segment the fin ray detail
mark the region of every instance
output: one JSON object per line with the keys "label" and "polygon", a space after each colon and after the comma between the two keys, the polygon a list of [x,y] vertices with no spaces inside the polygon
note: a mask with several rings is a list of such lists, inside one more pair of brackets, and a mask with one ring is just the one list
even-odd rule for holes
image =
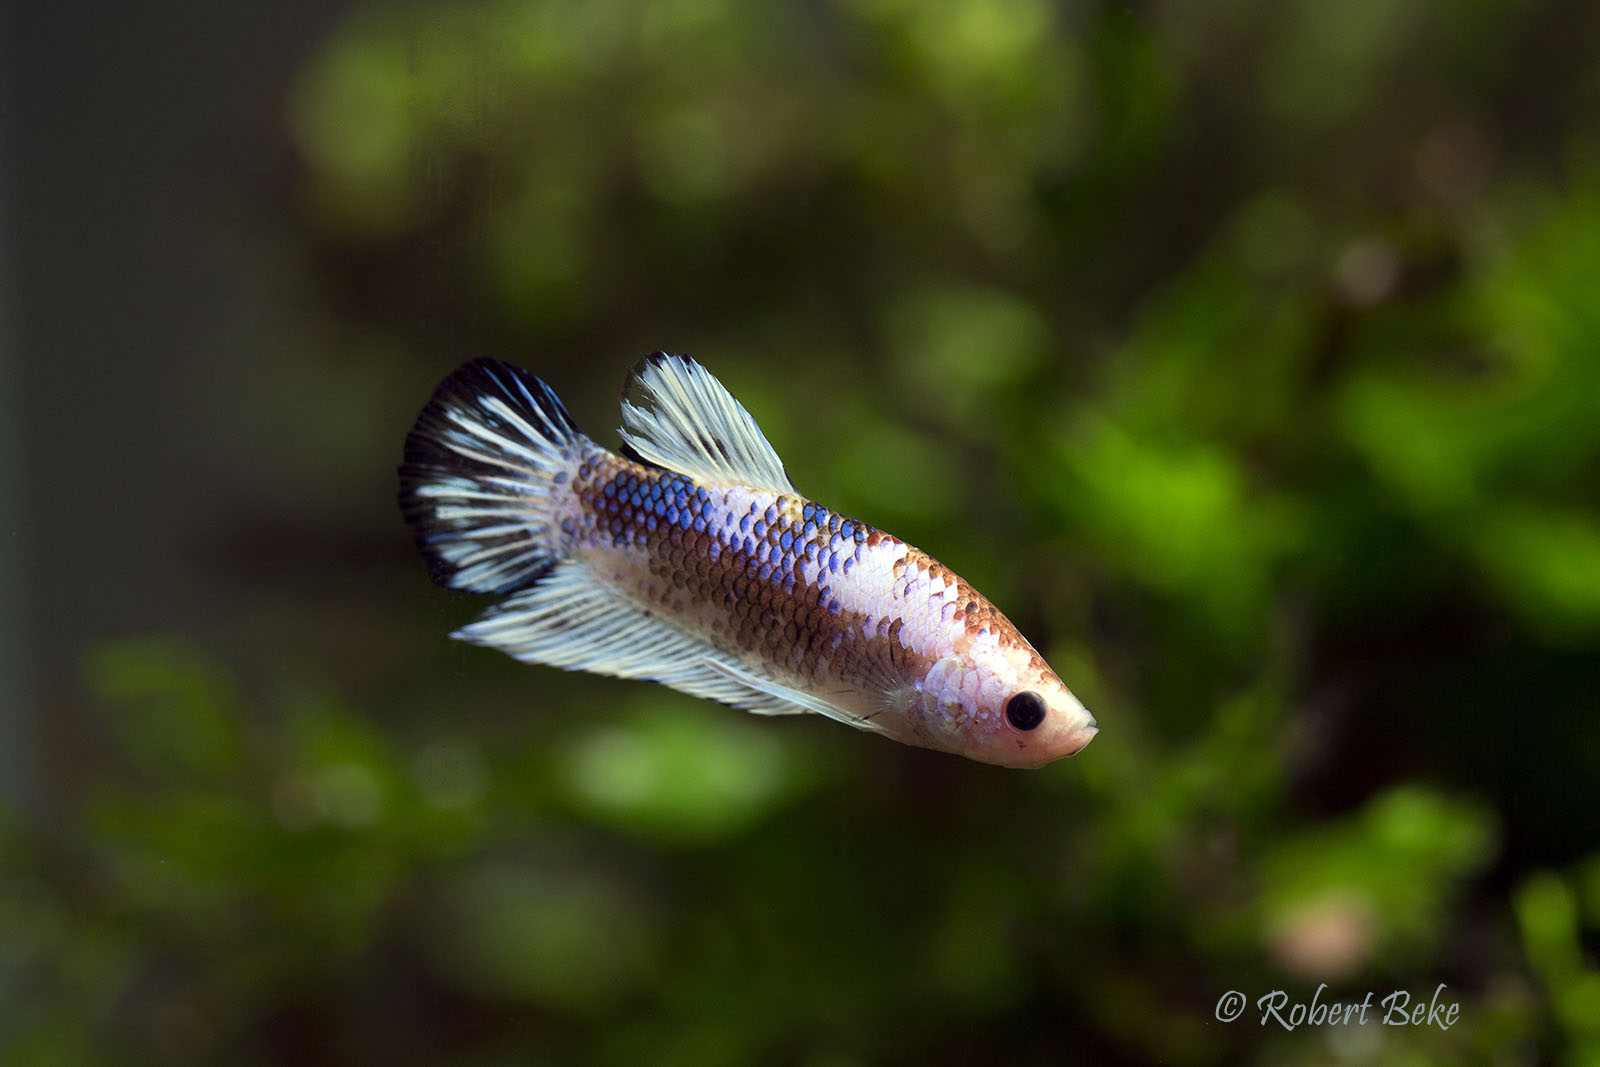
{"label": "fin ray detail", "polygon": [[[688,357],[654,353],[633,369],[624,390],[621,433],[626,446],[643,460],[707,483],[737,483],[797,496],[780,459],[746,410],[709,371]],[[627,396],[637,391],[649,397],[648,407],[635,404]]]}
{"label": "fin ray detail", "polygon": [[598,581],[584,564],[569,560],[556,566],[535,587],[510,598],[452,636],[470,643],[492,647],[525,662],[621,677],[648,680],[757,714],[772,715],[812,712],[867,730],[876,726],[816,697],[759,674],[733,657],[643,608]]}
{"label": "fin ray detail", "polygon": [[491,360],[477,360],[460,368],[439,386],[408,437],[400,478],[399,504],[436,583],[481,594],[506,592],[528,585],[553,566],[557,555],[548,531],[553,507],[551,486],[576,449],[591,447],[548,386],[521,369]]}

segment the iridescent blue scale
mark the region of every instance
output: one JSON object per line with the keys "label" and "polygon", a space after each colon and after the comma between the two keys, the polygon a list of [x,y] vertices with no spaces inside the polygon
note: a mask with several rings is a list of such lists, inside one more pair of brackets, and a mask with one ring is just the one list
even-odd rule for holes
{"label": "iridescent blue scale", "polygon": [[[833,582],[860,560],[873,528],[798,497],[767,497],[733,505],[725,493],[709,490],[677,472],[628,465],[626,470],[596,466],[587,499],[593,501],[594,535],[616,546],[628,546],[660,558],[700,558],[707,565],[721,562],[730,583],[716,593],[716,601],[738,614],[740,603],[758,604],[762,622],[751,632],[762,633],[773,627],[777,604],[768,605],[766,590],[791,597],[807,583],[800,575],[808,568],[818,586],[804,590],[805,599],[828,616],[838,617],[845,611]],[[802,627],[790,638],[798,649],[810,642]],[[674,550],[667,545],[681,536],[690,538]],[[692,565],[681,573],[698,573]]]}

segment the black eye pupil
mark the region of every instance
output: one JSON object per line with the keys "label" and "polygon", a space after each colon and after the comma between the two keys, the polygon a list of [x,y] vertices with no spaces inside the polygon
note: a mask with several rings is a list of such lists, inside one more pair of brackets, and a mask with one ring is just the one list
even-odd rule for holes
{"label": "black eye pupil", "polygon": [[1021,731],[1030,731],[1038,727],[1045,718],[1046,708],[1043,700],[1034,692],[1022,692],[1013,696],[1006,705],[1006,717],[1011,725]]}

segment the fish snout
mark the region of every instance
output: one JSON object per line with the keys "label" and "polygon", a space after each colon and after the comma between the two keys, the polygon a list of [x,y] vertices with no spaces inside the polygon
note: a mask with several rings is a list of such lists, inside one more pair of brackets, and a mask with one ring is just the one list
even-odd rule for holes
{"label": "fish snout", "polygon": [[1083,750],[1098,732],[1098,723],[1094,716],[1076,697],[1069,694],[1067,710],[1071,716],[1071,725],[1062,733],[1061,756],[1072,756]]}
{"label": "fish snout", "polygon": [[1098,734],[1098,726],[1092,715],[1088,720],[1086,725],[1080,727],[1068,735],[1063,752],[1064,756],[1076,755]]}

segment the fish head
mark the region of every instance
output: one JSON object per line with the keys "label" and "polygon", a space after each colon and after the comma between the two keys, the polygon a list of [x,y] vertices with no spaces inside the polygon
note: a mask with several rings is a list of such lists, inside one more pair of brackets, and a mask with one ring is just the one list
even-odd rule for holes
{"label": "fish head", "polygon": [[1015,644],[966,649],[937,662],[923,684],[924,710],[921,726],[922,742],[981,762],[1016,768],[1036,768],[1081,751],[1099,731],[1094,717],[1029,645],[1019,637]]}
{"label": "fish head", "polygon": [[1097,721],[1052,670],[1041,665],[1014,672],[1013,684],[1001,688],[985,721],[990,724],[982,758],[989,762],[1011,767],[1036,768],[1058,759],[1074,755],[1083,749],[1098,732]]}
{"label": "fish head", "polygon": [[1100,731],[1094,717],[1051,670],[1046,669],[1036,678],[1013,688],[997,709],[997,722],[989,749],[995,756],[995,763],[1004,766],[1042,766],[1080,752]]}

